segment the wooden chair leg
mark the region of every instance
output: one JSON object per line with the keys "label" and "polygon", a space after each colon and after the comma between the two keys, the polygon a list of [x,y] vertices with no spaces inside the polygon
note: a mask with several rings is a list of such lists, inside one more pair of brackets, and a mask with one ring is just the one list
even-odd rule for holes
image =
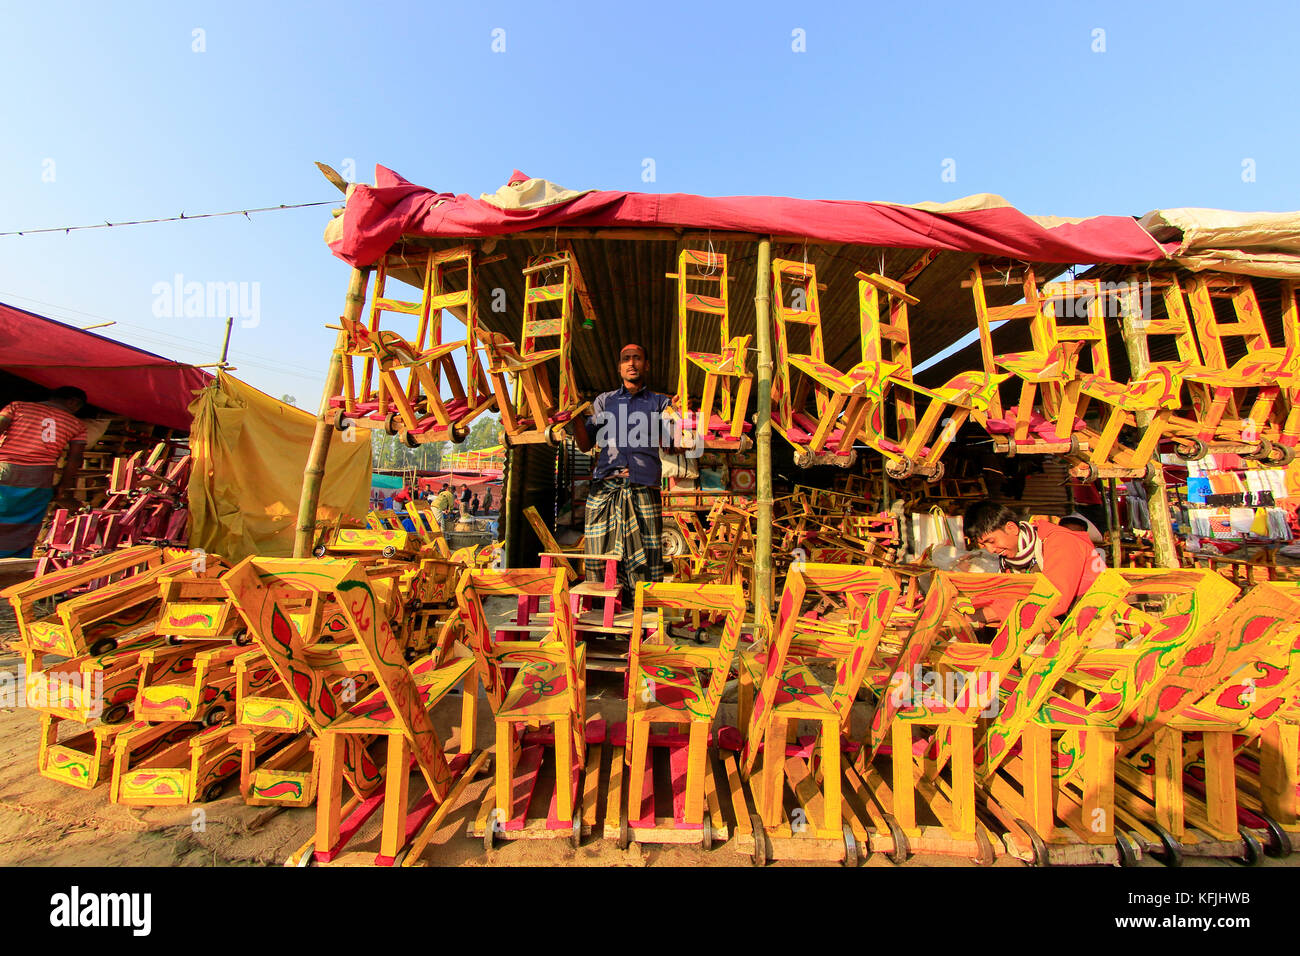
{"label": "wooden chair leg", "polygon": [[462,699],[460,733],[460,754],[470,754],[474,751],[476,742],[476,730],[478,677],[477,668],[471,668],[466,674],[462,684]]}
{"label": "wooden chair leg", "polygon": [[380,841],[380,855],[391,859],[397,855],[405,841],[405,825],[409,791],[411,750],[408,742],[404,736],[394,734],[389,736],[382,825]]}
{"label": "wooden chair leg", "polygon": [[1022,734],[1023,781],[1022,786],[1025,799],[1026,821],[1043,839],[1047,839],[1055,827],[1053,803],[1053,782],[1051,772],[1051,730],[1030,721]]}
{"label": "wooden chair leg", "polygon": [[842,824],[840,722],[837,718],[822,720],[821,749],[822,790],[824,803],[825,829],[839,832]]}
{"label": "wooden chair leg", "polygon": [[1234,758],[1232,734],[1221,732],[1204,732],[1202,736],[1205,772],[1207,814],[1212,833],[1217,839],[1231,840],[1237,838],[1237,808]]}
{"label": "wooden chair leg", "polygon": [[702,721],[693,721],[689,728],[688,755],[684,817],[685,823],[694,825],[702,823],[704,808],[704,778],[708,770],[707,742],[708,738],[708,724]]}
{"label": "wooden chair leg", "polygon": [[646,761],[649,739],[649,723],[642,720],[634,720],[629,723],[628,730],[629,738],[627,751],[630,756],[631,764],[628,780],[628,811],[630,820],[639,818],[646,768]]}
{"label": "wooden chair leg", "polygon": [[1185,816],[1183,782],[1183,736],[1180,731],[1167,727],[1157,729],[1154,740],[1155,750],[1155,773],[1154,777],[1156,817],[1157,824],[1179,841],[1185,837]]}
{"label": "wooden chair leg", "polygon": [[1261,791],[1265,809],[1282,827],[1294,829],[1297,823],[1297,801],[1298,769],[1297,765],[1300,736],[1300,725],[1276,720],[1264,730],[1260,745],[1260,769]]}
{"label": "wooden chair leg", "polygon": [[904,721],[895,719],[891,728],[892,753],[891,757],[894,798],[894,816],[901,829],[910,836],[918,834],[916,822],[916,801],[913,771],[912,740],[911,725]]}
{"label": "wooden chair leg", "polygon": [[781,823],[784,785],[784,761],[786,730],[786,720],[773,717],[767,730],[760,772],[759,793],[755,794],[759,813],[767,827],[775,827]]}
{"label": "wooden chair leg", "polygon": [[566,716],[557,718],[554,723],[555,778],[557,817],[563,823],[571,823],[573,815],[573,748],[570,719]]}
{"label": "wooden chair leg", "polygon": [[952,787],[952,813],[957,836],[974,838],[976,824],[974,782],[974,746],[973,742],[974,728],[970,726],[958,725],[951,728],[949,738]]}
{"label": "wooden chair leg", "polygon": [[327,852],[333,849],[339,841],[342,805],[344,737],[340,734],[326,732],[321,742],[320,785],[317,800],[316,846],[317,852]]}
{"label": "wooden chair leg", "polygon": [[503,824],[508,821],[513,810],[513,777],[514,759],[511,724],[507,721],[496,720],[496,749],[495,772],[496,807],[499,812],[499,822]]}

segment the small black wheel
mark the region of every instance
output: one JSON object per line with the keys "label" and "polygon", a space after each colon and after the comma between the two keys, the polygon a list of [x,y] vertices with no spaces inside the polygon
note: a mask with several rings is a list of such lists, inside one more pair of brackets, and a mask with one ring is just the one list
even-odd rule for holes
{"label": "small black wheel", "polygon": [[201,797],[203,802],[212,802],[220,797],[224,789],[224,781],[216,781],[208,785],[204,790]]}
{"label": "small black wheel", "polygon": [[418,657],[418,653],[414,647],[409,646],[404,649],[403,654],[404,659],[407,664],[413,664]]}
{"label": "small black wheel", "polygon": [[381,553],[384,558],[391,558],[396,554],[396,550],[395,546],[390,545],[384,547]]}
{"label": "small black wheel", "polygon": [[976,841],[978,848],[977,856],[972,859],[977,865],[985,867],[994,865],[996,858],[996,853],[987,833],[983,828],[977,825],[976,830]]}
{"label": "small black wheel", "polygon": [[703,645],[708,643],[709,636],[706,627],[698,627],[694,634],[694,639],[697,644]]}
{"label": "small black wheel", "polygon": [[315,546],[312,553],[314,557],[323,558],[326,554],[327,549],[325,544]]}
{"label": "small black wheel", "polygon": [[169,646],[179,646],[183,643],[183,639],[181,637],[174,635],[168,635],[165,640],[165,643]]}
{"label": "small black wheel", "polygon": [[1263,862],[1264,850],[1257,837],[1250,831],[1243,827],[1238,829],[1243,845],[1243,855],[1235,861],[1245,866],[1258,866]]}
{"label": "small black wheel", "polygon": [[1183,866],[1184,858],[1182,845],[1174,838],[1172,834],[1159,825],[1151,825],[1160,840],[1163,850],[1158,854],[1152,853],[1159,861],[1168,867],[1176,868]]}
{"label": "small black wheel", "polygon": [[1265,828],[1268,834],[1268,840],[1264,848],[1266,855],[1277,858],[1285,858],[1291,855],[1293,848],[1288,834],[1281,828],[1277,822],[1266,814],[1256,813],[1265,821]]}
{"label": "small black wheel", "polygon": [[891,817],[887,817],[886,821],[890,830],[894,845],[893,849],[886,857],[897,866],[903,864],[909,856],[909,846],[906,836],[895,820]]}
{"label": "small black wheel", "polygon": [[220,705],[214,705],[205,712],[202,722],[205,727],[213,727],[221,723],[226,718],[226,710],[224,706]]}
{"label": "small black wheel", "polygon": [[851,826],[847,823],[843,823],[843,834],[845,846],[845,856],[841,864],[846,867],[854,867],[860,865],[861,861],[857,844],[852,831]]}
{"label": "small black wheel", "polygon": [[1046,843],[1034,828],[1021,819],[1017,818],[1014,823],[1029,837],[1033,856],[1030,864],[1036,867],[1046,867],[1051,865],[1050,856]]}
{"label": "small black wheel", "polygon": [[246,628],[242,628],[234,634],[234,643],[238,646],[247,646],[252,643],[252,639]]}
{"label": "small black wheel", "polygon": [[1179,458],[1185,461],[1194,461],[1202,459],[1208,454],[1208,445],[1200,439],[1184,439],[1181,444],[1175,444],[1174,454]]}
{"label": "small black wheel", "polygon": [[118,703],[108,708],[101,717],[102,722],[106,724],[116,724],[121,723],[127,719],[130,714],[130,707],[124,703]]}
{"label": "small black wheel", "polygon": [[1116,831],[1116,838],[1115,842],[1119,853],[1119,866],[1124,867],[1137,866],[1140,858],[1138,848],[1131,838],[1127,833]]}
{"label": "small black wheel", "polygon": [[117,640],[110,638],[103,638],[94,642],[90,647],[90,654],[93,656],[100,656],[111,652],[117,648]]}
{"label": "small black wheel", "polygon": [[582,811],[582,795],[579,793],[573,809],[572,831],[570,837],[570,845],[575,851],[581,847],[583,837],[582,830],[583,826]]}
{"label": "small black wheel", "polygon": [[391,435],[397,434],[399,425],[399,415],[394,411],[389,411],[385,417],[383,427],[386,434]]}
{"label": "small black wheel", "polygon": [[763,867],[767,864],[769,856],[767,836],[761,818],[754,814],[751,818],[751,824],[753,828],[754,844],[751,859],[752,864],[757,867]]}
{"label": "small black wheel", "polygon": [[702,837],[701,845],[705,851],[710,851],[713,846],[713,834],[711,820],[707,812],[703,818]]}

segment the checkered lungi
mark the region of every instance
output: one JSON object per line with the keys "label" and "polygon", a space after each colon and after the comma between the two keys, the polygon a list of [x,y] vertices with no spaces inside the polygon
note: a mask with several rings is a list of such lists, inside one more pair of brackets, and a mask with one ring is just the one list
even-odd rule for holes
{"label": "checkered lungi", "polygon": [[[593,481],[586,503],[585,554],[619,554],[622,558],[618,566],[619,585],[629,594],[640,581],[661,582],[663,578],[661,496],[659,488],[632,483],[624,478],[607,478]],[[604,561],[585,561],[586,576],[590,580],[601,581],[604,574]]]}

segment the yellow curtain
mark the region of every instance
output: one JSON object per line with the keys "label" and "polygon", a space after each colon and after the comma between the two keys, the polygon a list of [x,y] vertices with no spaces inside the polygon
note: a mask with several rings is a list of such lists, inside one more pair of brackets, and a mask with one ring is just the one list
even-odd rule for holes
{"label": "yellow curtain", "polygon": [[[291,556],[303,476],[315,426],[315,416],[274,399],[221,371],[213,385],[199,392],[189,409],[193,417],[190,443],[194,461],[189,488],[191,515],[190,545],[235,562],[250,555]],[[368,429],[349,429],[354,442],[343,442],[341,433],[333,432],[318,509],[318,521],[332,520],[341,515],[362,518],[368,508],[371,471],[371,449]]]}

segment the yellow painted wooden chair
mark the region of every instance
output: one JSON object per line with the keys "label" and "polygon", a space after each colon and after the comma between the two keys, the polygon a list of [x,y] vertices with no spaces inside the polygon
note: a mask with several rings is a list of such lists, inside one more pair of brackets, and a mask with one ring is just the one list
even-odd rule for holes
{"label": "yellow painted wooden chair", "polygon": [[[620,813],[619,842],[625,848],[629,842],[679,842],[696,834],[707,850],[715,834],[724,839],[727,834],[714,788],[712,765],[708,755],[709,738],[740,637],[746,606],[742,589],[735,585],[639,584],[636,591],[629,654],[625,761],[629,771],[626,803],[620,798],[612,801]],[[703,611],[725,615],[718,647],[675,646],[669,636],[666,612],[686,613]],[[651,753],[655,747],[667,747],[670,756],[672,819],[657,818]],[[653,734],[654,725],[671,724],[672,732],[665,737]],[[611,783],[611,796],[621,788]],[[677,728],[688,728],[684,737]]]}
{"label": "yellow painted wooden chair", "polygon": [[[255,638],[302,713],[303,719],[321,739],[316,837],[294,857],[312,852],[319,862],[334,860],[373,812],[384,807],[377,864],[390,865],[409,854],[417,856],[486,760],[486,753],[474,760],[467,750],[448,760],[428,713],[458,684],[462,685],[462,748],[474,715],[474,663],[467,658],[447,661],[439,649],[410,668],[403,662],[402,645],[361,562],[340,559],[310,560],[248,558],[222,579]],[[327,602],[340,608],[346,629],[341,641],[356,644],[375,689],[363,695],[348,687],[338,694],[334,667],[313,667],[304,636],[317,631]],[[425,780],[428,790],[413,806],[408,798],[412,761]],[[382,772],[367,748],[378,737],[387,739],[386,769]],[[347,804],[342,801],[345,780],[355,794]]]}
{"label": "yellow painted wooden chair", "polygon": [[[475,252],[467,246],[449,250],[430,250],[421,262],[413,262],[403,253],[385,255],[377,265],[374,294],[368,322],[340,319],[344,340],[334,354],[341,371],[341,393],[331,399],[336,428],[358,426],[398,434],[411,446],[433,441],[462,441],[468,434],[470,423],[495,404],[477,356],[475,340],[478,325],[474,280]],[[424,269],[420,300],[401,300],[388,295],[386,286],[394,271]],[[467,339],[453,342],[441,341],[441,317],[443,308],[457,313],[467,325]],[[411,315],[418,320],[414,339],[381,327],[385,314]],[[463,268],[467,276],[464,287],[452,291],[450,274]],[[454,359],[459,352],[465,353],[466,377],[463,381]],[[354,364],[362,362],[359,383]],[[443,396],[443,376],[451,396]]]}
{"label": "yellow painted wooden chair", "polygon": [[[457,595],[464,625],[493,714],[496,728],[496,776],[490,804],[486,801],[480,818],[484,820],[484,839],[489,847],[496,838],[509,839],[540,835],[570,838],[575,848],[594,815],[594,804],[589,807],[589,821],[584,822],[582,775],[586,754],[585,684],[586,645],[576,642],[565,571],[557,569],[467,570],[461,577]],[[491,634],[483,601],[492,596],[549,598],[549,618],[539,640],[498,640]],[[545,742],[553,745],[555,786],[547,819],[532,820],[528,812],[541,766]],[[526,730],[549,725],[553,732],[528,739]]]}
{"label": "yellow painted wooden chair", "polygon": [[[986,829],[976,820],[975,741],[982,719],[996,713],[1001,682],[1017,666],[1028,647],[1051,623],[1051,611],[1060,594],[1044,574],[1016,575],[935,572],[918,617],[895,663],[875,710],[868,735],[855,762],[855,770],[866,782],[874,803],[901,832],[902,841],[894,834],[896,860],[905,856],[907,849],[973,857],[986,866],[994,862],[995,851]],[[974,641],[970,615],[979,609],[998,605],[1002,618],[990,643]],[[890,748],[890,783],[871,766],[887,742]],[[940,823],[938,830],[924,825],[917,814],[920,800]]]}
{"label": "yellow painted wooden chair", "polygon": [[[571,358],[573,328],[575,321],[575,295],[581,280],[576,258],[570,250],[530,257],[525,269],[524,312],[518,347],[504,334],[482,331],[478,333],[489,359],[488,370],[508,444],[556,443],[556,431],[583,410],[579,399]],[[513,393],[508,379],[517,381]],[[585,303],[588,320],[593,316]]]}
{"label": "yellow painted wooden chair", "polygon": [[[1288,852],[1291,846],[1283,830],[1297,828],[1293,810],[1274,821],[1260,799],[1258,781],[1268,772],[1257,763],[1254,774],[1237,770],[1236,757],[1249,740],[1261,737],[1275,725],[1278,709],[1294,700],[1300,676],[1300,587],[1268,583],[1255,586],[1212,624],[1198,633],[1178,666],[1163,677],[1158,695],[1159,713],[1144,727],[1144,734],[1121,741],[1117,769],[1117,809],[1122,823],[1130,816],[1159,828],[1165,852],[1174,855],[1240,856],[1247,862],[1259,862],[1261,835],[1274,853]],[[1246,784],[1239,797],[1239,776]]]}
{"label": "yellow painted wooden chair", "polygon": [[[694,423],[707,448],[736,448],[746,430],[745,416],[753,384],[753,375],[748,359],[751,336],[731,336],[729,330],[729,278],[726,254],[682,248],[678,257],[677,271],[666,276],[677,280],[677,344],[679,368],[675,404],[683,415],[694,413]],[[690,391],[689,384],[692,367],[704,375],[703,388],[697,401]],[[691,342],[716,341],[715,350],[691,351]],[[716,338],[699,328],[715,322],[719,331]],[[714,414],[715,400],[719,414]]]}

